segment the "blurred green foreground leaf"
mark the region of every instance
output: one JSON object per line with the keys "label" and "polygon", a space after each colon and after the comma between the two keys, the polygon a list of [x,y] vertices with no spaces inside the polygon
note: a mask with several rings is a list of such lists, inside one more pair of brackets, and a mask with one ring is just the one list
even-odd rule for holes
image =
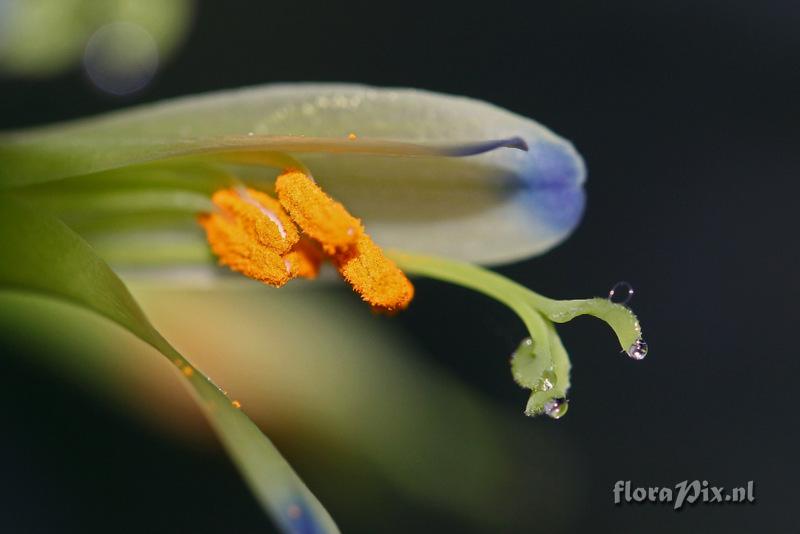
{"label": "blurred green foreground leaf", "polygon": [[0,247],[4,252],[4,259],[0,264],[0,289],[40,294],[85,308],[111,320],[155,348],[178,367],[208,419],[262,506],[266,509],[284,532],[339,532],[328,513],[295,473],[270,441],[224,392],[174,349],[149,322],[123,283],[85,241],[57,219],[42,214],[15,200],[0,195]]}

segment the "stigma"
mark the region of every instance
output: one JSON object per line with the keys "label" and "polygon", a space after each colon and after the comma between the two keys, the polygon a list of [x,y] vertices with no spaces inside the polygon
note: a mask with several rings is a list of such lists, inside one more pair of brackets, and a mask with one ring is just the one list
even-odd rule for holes
{"label": "stigma", "polygon": [[261,191],[241,186],[216,191],[211,198],[217,211],[200,215],[197,220],[204,229],[211,249],[221,264],[248,277],[278,288],[295,278],[316,278],[323,262],[329,260],[362,299],[378,310],[393,311],[405,309],[413,297],[414,287],[403,273],[370,238],[359,219],[350,214],[344,206],[327,195],[310,176],[290,168],[277,177],[275,185],[277,199]]}

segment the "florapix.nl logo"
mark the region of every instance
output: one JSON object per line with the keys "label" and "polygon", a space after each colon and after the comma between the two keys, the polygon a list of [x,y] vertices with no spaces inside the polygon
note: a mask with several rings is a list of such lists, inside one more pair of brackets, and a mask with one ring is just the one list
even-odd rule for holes
{"label": "florapix.nl logo", "polygon": [[673,510],[679,510],[686,504],[692,505],[696,503],[709,504],[730,504],[755,503],[754,484],[752,480],[742,486],[734,487],[729,489],[722,486],[713,486],[706,480],[681,481],[672,486],[632,486],[631,481],[617,480],[612,489],[614,505],[620,505],[627,503],[673,503]]}

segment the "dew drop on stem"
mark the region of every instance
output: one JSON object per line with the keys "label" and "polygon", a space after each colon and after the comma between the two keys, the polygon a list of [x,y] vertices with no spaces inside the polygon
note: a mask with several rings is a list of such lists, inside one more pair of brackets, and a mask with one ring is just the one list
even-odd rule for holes
{"label": "dew drop on stem", "polygon": [[568,406],[569,402],[566,398],[554,398],[547,401],[544,405],[544,413],[550,417],[554,419],[558,419],[564,416],[568,410]]}
{"label": "dew drop on stem", "polygon": [[608,299],[612,302],[623,305],[627,304],[632,298],[634,294],[634,289],[628,282],[620,281],[613,286],[609,292]]}
{"label": "dew drop on stem", "polygon": [[627,353],[629,357],[636,360],[640,360],[644,359],[647,354],[649,349],[647,343],[643,339],[639,338],[627,349]]}

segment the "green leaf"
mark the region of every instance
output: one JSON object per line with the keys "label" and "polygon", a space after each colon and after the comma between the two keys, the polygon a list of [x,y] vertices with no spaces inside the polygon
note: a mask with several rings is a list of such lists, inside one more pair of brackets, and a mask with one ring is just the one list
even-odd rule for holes
{"label": "green leaf", "polygon": [[334,197],[367,222],[370,234],[380,245],[486,263],[504,263],[543,252],[565,239],[578,223],[583,212],[585,168],[582,160],[571,144],[534,121],[478,100],[411,89],[382,89],[346,84],[286,84],[236,90],[173,100],[89,119],[0,135],[0,190],[101,173],[106,180],[115,181],[120,171],[133,169],[143,181],[167,164],[186,163],[229,167],[242,182],[264,185],[283,167],[300,167],[311,171],[318,182]]}
{"label": "green leaf", "polygon": [[233,405],[227,395],[173,348],[149,322],[123,283],[83,240],[59,220],[38,212],[23,203],[0,195],[0,247],[3,251],[4,261],[0,263],[0,289],[33,292],[81,306],[113,321],[158,350],[178,367],[210,422],[258,500],[284,532],[339,532],[333,520],[271,443],[242,411]]}

